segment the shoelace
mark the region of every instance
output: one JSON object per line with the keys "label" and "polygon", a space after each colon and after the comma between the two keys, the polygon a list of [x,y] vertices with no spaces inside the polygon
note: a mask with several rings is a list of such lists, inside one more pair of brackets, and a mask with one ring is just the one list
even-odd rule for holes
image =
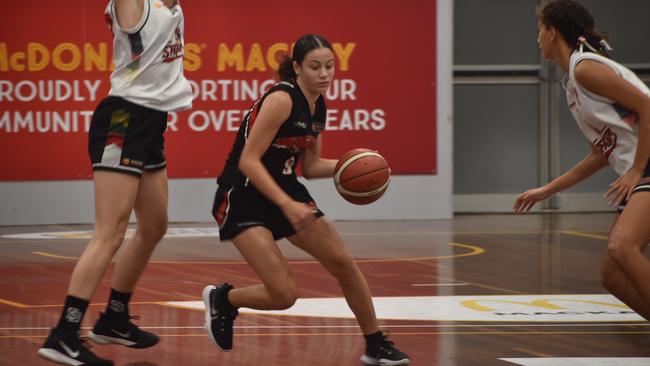
{"label": "shoelace", "polygon": [[238,310],[235,308],[231,308],[226,311],[219,311],[225,309],[220,309],[216,307],[217,301],[217,294],[215,294],[213,299],[212,297],[211,301],[212,305],[212,309],[214,313],[218,314],[221,323],[226,323],[227,320],[234,321],[238,315]]}
{"label": "shoelace", "polygon": [[136,325],[131,322],[131,320],[139,320],[141,316],[137,315],[129,315],[125,322],[124,323],[120,322],[118,326],[119,329],[122,329],[126,331],[130,331],[134,329],[139,329]]}
{"label": "shoelace", "polygon": [[235,320],[238,315],[238,310],[234,309],[233,309],[225,314],[220,314],[219,318],[222,324],[223,322],[224,324],[228,322],[232,323]]}
{"label": "shoelace", "polygon": [[380,353],[383,351],[384,351],[388,354],[390,354],[395,350],[394,346],[394,342],[390,341],[385,339],[383,343],[378,347],[378,353]]}

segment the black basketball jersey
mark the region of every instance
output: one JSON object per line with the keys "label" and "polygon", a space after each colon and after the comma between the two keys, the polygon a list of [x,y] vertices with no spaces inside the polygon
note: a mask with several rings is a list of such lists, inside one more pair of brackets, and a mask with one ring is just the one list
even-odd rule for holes
{"label": "black basketball jersey", "polygon": [[316,100],[315,113],[311,115],[307,99],[298,86],[287,82],[280,82],[271,87],[261,98],[256,101],[246,115],[239,129],[232,149],[229,155],[222,173],[218,179],[218,185],[235,186],[248,186],[248,179],[238,168],[239,160],[249,134],[264,101],[267,96],[276,91],[285,91],[290,95],[292,102],[291,112],[287,120],[280,126],[269,147],[261,159],[264,166],[279,185],[286,187],[292,183],[297,181],[295,169],[304,150],[316,142],[316,138],[325,127],[326,109],[323,95]]}

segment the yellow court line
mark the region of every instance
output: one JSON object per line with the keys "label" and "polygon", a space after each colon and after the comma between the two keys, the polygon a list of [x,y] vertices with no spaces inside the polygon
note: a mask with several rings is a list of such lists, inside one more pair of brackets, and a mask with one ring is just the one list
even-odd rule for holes
{"label": "yellow court line", "polygon": [[[561,331],[557,332],[553,331],[481,331],[472,332],[455,331],[449,332],[390,332],[391,335],[410,336],[435,335],[611,335],[634,334],[650,334],[650,331],[605,331],[601,332]],[[358,336],[362,334],[358,332],[351,332],[349,333],[242,333],[233,335],[236,337],[270,337],[281,336],[285,337],[292,336]],[[2,335],[0,339],[18,339],[41,338],[46,338],[48,335],[22,335],[18,336],[10,335]],[[206,333],[193,333],[191,334],[158,334],[159,337],[206,337]]]}
{"label": "yellow court line", "polygon": [[577,231],[567,230],[563,230],[565,231],[560,231],[560,233],[570,235],[582,237],[597,239],[604,240],[608,240],[607,236],[598,235],[585,233]]}
{"label": "yellow court line", "polygon": [[[342,236],[406,236],[429,235],[448,235],[457,234],[470,235],[474,234],[481,235],[502,235],[515,234],[513,235],[528,234],[562,233],[562,230],[547,230],[525,231],[519,231],[515,230],[509,231],[465,231],[461,230],[457,231],[447,231],[443,230],[439,231],[419,231],[409,230],[411,231],[369,232],[338,232]],[[35,240],[49,240],[72,239],[77,239],[90,240],[92,237],[92,231],[85,231],[81,234],[75,231],[75,236],[66,236],[67,231],[61,231],[61,236],[54,236],[47,238],[40,238]],[[182,236],[165,236],[166,239],[182,239]],[[205,238],[218,237],[215,235],[207,235],[203,236],[197,236],[194,238]],[[21,239],[14,239],[10,242],[23,242],[30,239],[19,238]],[[132,233],[127,231],[125,238],[130,238]],[[7,243],[9,239],[3,240],[2,243]],[[49,231],[48,234],[56,234]],[[603,232],[601,231],[593,231],[596,232]]]}
{"label": "yellow court line", "polygon": [[23,304],[0,298],[0,304],[3,304],[16,307],[23,308],[30,307],[27,305]]}
{"label": "yellow court line", "polygon": [[[455,254],[443,256],[395,258],[375,259],[363,259],[355,260],[356,263],[378,263],[389,262],[412,261],[421,261],[439,259],[443,259],[456,258],[483,254],[486,250],[474,245],[458,243],[447,243],[448,245],[471,250],[466,253]],[[234,261],[150,261],[149,264],[231,264],[247,264],[247,262],[239,260]],[[47,252],[37,251],[33,251],[32,254],[51,258],[71,260],[78,260],[78,257],[63,256]],[[306,261],[289,261],[290,264],[318,264],[319,262],[315,260],[310,260]]]}
{"label": "yellow court line", "polygon": [[78,257],[74,257],[57,255],[52,253],[45,252],[39,251],[33,251],[32,254],[46,257],[58,259],[74,260],[78,260],[80,258]]}
{"label": "yellow court line", "polygon": [[[61,307],[64,305],[62,304],[45,304],[43,305],[24,305],[25,307],[34,308],[38,308],[57,307]],[[147,302],[129,302],[129,305],[145,305],[158,304],[159,306],[159,302],[154,301],[151,301]],[[108,304],[106,303],[94,303],[94,302],[89,304],[89,306],[105,306]],[[184,301],[182,300],[177,300],[180,301]]]}

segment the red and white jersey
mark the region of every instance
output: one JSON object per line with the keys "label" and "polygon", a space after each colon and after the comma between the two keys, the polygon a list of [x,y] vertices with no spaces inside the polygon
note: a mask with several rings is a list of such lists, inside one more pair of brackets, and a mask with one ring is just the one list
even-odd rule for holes
{"label": "red and white jersey", "polygon": [[609,99],[591,92],[579,85],[575,78],[574,71],[577,64],[583,60],[593,60],[605,64],[628,82],[650,97],[650,89],[631,71],[617,62],[598,54],[590,52],[581,52],[577,50],[570,56],[569,71],[564,80],[564,84],[569,108],[582,132],[593,145],[599,149],[608,160],[613,169],[620,175],[625,174],[632,166],[635,155],[637,142],[636,131],[638,116],[633,112],[628,110]]}
{"label": "red and white jersey", "polygon": [[162,111],[173,111],[191,108],[193,99],[191,87],[183,73],[184,36],[184,18],[180,4],[167,8],[160,0],[144,0],[144,12],[138,24],[131,29],[124,29],[119,26],[113,0],[110,0],[105,11],[106,19],[114,35],[113,56],[115,68],[110,77],[111,87],[109,95],[121,97],[135,104]]}

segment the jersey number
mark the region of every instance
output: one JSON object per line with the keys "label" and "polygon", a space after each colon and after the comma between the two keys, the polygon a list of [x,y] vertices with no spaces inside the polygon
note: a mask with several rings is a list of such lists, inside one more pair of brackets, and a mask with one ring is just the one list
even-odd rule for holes
{"label": "jersey number", "polygon": [[291,175],[293,172],[293,165],[295,161],[295,157],[291,156],[293,157],[291,157],[285,161],[284,168],[282,172],[285,175]]}

